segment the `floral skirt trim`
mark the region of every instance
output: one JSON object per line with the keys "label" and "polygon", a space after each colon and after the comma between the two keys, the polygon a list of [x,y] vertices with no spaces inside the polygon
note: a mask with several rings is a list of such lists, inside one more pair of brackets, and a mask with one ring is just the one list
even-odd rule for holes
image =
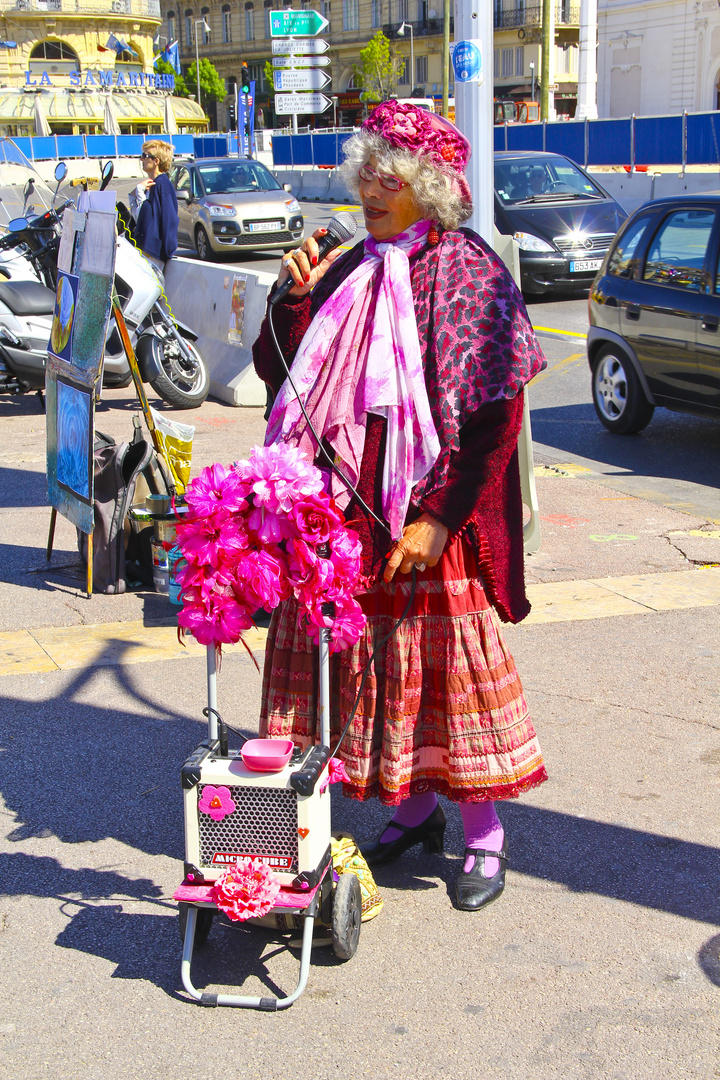
{"label": "floral skirt trim", "polygon": [[[396,805],[412,794],[432,790],[457,802],[476,802],[514,797],[546,780],[547,774],[514,662],[502,638],[499,623],[481,585],[473,549],[460,537],[450,543],[438,566],[417,575],[417,588],[410,615],[380,649],[371,668],[355,718],[339,752],[350,777],[344,794],[362,800],[377,796],[385,804]],[[318,740],[317,701],[317,650],[304,632],[296,602],[291,598],[274,611],[269,631],[264,674],[261,736],[289,737],[304,747]],[[398,574],[391,584],[380,583],[358,598],[368,618],[367,631],[354,648],[331,657],[332,734],[336,741],[350,712],[374,641],[388,633],[405,608],[411,590],[410,579]]]}

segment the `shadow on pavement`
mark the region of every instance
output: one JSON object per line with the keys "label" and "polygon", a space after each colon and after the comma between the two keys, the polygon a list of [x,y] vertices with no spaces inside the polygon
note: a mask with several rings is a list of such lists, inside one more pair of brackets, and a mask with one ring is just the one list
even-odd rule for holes
{"label": "shadow on pavement", "polygon": [[657,409],[649,426],[637,435],[621,436],[606,431],[597,419],[592,403],[532,409],[532,431],[534,441],[588,459],[604,463],[612,467],[647,477],[661,477],[720,487],[720,420],[704,418]]}
{"label": "shadow on pavement", "polygon": [[33,471],[29,469],[24,469],[8,467],[0,467],[0,508],[13,508],[43,506],[48,506],[48,525],[50,517],[50,508],[47,503],[47,492],[45,471]]}

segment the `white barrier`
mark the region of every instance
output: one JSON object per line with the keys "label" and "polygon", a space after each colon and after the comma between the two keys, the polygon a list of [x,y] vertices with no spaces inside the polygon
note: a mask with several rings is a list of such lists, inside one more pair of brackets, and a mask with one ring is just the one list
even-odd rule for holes
{"label": "white barrier", "polygon": [[[262,272],[252,272],[229,265],[213,265],[206,262],[177,258],[167,264],[165,273],[166,293],[176,317],[199,334],[197,346],[209,369],[211,396],[235,406],[266,406],[266,387],[253,370],[251,351],[265,314],[268,290],[275,279],[274,275]],[[241,323],[238,343],[236,322]],[[239,312],[234,316],[233,307]]]}

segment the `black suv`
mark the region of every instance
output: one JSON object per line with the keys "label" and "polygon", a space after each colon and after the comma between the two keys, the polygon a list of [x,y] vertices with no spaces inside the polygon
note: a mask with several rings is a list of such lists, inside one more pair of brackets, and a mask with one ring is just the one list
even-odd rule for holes
{"label": "black suv", "polygon": [[592,397],[598,417],[608,430],[621,434],[637,433],[648,424],[657,405],[678,411],[720,417],[720,276],[717,265],[720,246],[720,194],[670,197],[645,205],[634,212],[621,229],[593,283],[589,299],[588,357],[592,375]]}

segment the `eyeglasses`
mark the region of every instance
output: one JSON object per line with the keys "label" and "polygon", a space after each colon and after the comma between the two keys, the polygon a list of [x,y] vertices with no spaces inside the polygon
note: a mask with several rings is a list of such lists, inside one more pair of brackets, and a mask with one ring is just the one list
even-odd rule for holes
{"label": "eyeglasses", "polygon": [[156,160],[155,156],[149,153],[145,152],[141,152],[140,157],[141,160]]}
{"label": "eyeglasses", "polygon": [[397,192],[408,185],[397,177],[391,174],[380,173],[365,163],[358,171],[358,175],[361,180],[369,182],[376,178],[383,189]]}

